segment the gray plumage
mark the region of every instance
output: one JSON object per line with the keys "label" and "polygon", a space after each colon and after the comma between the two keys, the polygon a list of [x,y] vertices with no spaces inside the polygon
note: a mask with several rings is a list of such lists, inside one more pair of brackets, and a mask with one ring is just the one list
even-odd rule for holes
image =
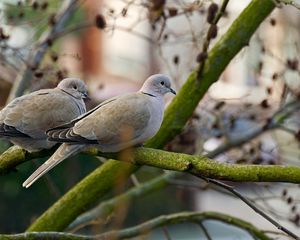
{"label": "gray plumage", "polygon": [[31,152],[40,150],[50,148],[56,144],[55,142],[47,140],[46,130],[68,122],[86,112],[85,104],[83,100],[87,95],[87,90],[83,81],[75,78],[66,78],[60,82],[56,88],[52,89],[44,89],[16,98],[0,111],[0,137],[6,138],[13,143]]}
{"label": "gray plumage", "polygon": [[26,180],[23,184],[24,187],[28,187],[49,170],[65,159],[81,151],[89,146],[96,146],[101,152],[117,152],[123,149],[137,145],[142,143],[156,134],[160,127],[163,119],[164,104],[163,97],[166,93],[171,92],[175,94],[175,92],[171,87],[170,79],[166,76],[161,74],[157,74],[148,78],[138,92],[124,95],[107,100],[88,112],[67,124],[48,130],[49,140],[63,143],[51,157]]}

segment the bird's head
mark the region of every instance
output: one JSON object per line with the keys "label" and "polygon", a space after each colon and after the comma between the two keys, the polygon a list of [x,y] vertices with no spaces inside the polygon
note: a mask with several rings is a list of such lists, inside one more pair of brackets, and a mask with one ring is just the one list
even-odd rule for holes
{"label": "bird's head", "polygon": [[175,94],[176,96],[176,92],[171,88],[171,81],[169,77],[165,75],[161,74],[157,74],[150,76],[144,83],[140,91],[146,93],[156,96],[162,96],[169,92]]}
{"label": "bird's head", "polygon": [[66,92],[74,97],[78,99],[81,99],[88,98],[88,92],[85,83],[81,80],[77,78],[65,78],[59,83],[57,87],[62,90]]}

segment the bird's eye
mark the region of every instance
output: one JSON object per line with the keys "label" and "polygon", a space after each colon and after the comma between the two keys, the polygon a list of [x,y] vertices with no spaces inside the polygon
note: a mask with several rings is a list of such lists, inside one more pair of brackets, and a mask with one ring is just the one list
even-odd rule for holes
{"label": "bird's eye", "polygon": [[163,85],[165,84],[164,81],[161,81],[160,84]]}
{"label": "bird's eye", "polygon": [[73,89],[75,89],[76,91],[77,87],[76,84],[75,86],[74,84]]}

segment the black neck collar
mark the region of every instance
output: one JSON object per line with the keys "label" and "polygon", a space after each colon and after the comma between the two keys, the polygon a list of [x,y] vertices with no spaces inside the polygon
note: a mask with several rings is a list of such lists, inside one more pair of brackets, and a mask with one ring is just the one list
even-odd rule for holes
{"label": "black neck collar", "polygon": [[149,93],[143,92],[142,93],[144,94],[152,97],[156,97],[156,96]]}
{"label": "black neck collar", "polygon": [[61,91],[69,95],[74,98],[79,99],[77,98],[70,93],[60,88]]}

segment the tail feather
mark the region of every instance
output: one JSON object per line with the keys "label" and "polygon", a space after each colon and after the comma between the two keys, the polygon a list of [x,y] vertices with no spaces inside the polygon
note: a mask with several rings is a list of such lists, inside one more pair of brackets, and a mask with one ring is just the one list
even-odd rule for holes
{"label": "tail feather", "polygon": [[28,188],[36,181],[42,176],[61,162],[67,158],[74,155],[79,152],[83,150],[86,146],[84,145],[73,144],[73,145],[65,143],[61,145],[51,157],[34,172],[22,185],[23,187]]}

